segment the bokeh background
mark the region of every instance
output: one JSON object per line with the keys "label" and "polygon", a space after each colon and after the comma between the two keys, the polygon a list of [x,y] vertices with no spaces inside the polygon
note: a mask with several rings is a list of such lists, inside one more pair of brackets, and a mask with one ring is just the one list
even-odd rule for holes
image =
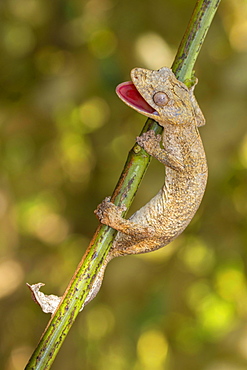
{"label": "bokeh background", "polygon": [[[129,71],[134,67],[141,66],[153,69],[170,66],[196,1],[186,0],[52,0],[5,0],[0,3],[0,135],[1,145],[0,168],[0,332],[1,370],[20,370],[24,368],[49,319],[32,300],[25,283],[46,282],[43,292],[62,295],[97,226],[93,211],[101,200],[112,193],[130,149],[146,119],[124,105],[114,93],[116,84],[129,79]],[[101,291],[79,316],[53,365],[53,370],[128,370],[243,370],[247,368],[247,221],[247,107],[247,0],[223,0],[195,67],[200,82],[195,92],[208,122],[200,130],[208,157],[209,181],[203,202],[191,225],[176,241],[162,250],[143,256],[131,256],[114,260],[108,267]],[[154,159],[133,205],[132,212],[153,196],[163,182],[164,170]]]}

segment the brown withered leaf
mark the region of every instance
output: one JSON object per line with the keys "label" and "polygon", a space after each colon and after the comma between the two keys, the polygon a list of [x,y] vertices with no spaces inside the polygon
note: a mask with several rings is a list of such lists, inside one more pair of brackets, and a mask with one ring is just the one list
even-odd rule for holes
{"label": "brown withered leaf", "polygon": [[40,293],[40,288],[46,284],[42,283],[39,283],[31,285],[27,283],[26,283],[32,294],[32,298],[41,308],[43,312],[47,313],[51,313],[53,314],[57,308],[62,298],[52,294],[51,295],[47,295],[41,292]]}

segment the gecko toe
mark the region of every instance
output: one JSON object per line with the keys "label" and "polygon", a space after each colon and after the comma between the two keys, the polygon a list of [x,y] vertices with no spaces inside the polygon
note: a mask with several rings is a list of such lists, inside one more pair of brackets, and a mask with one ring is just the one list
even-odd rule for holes
{"label": "gecko toe", "polygon": [[107,197],[99,204],[94,212],[101,223],[111,226],[117,219],[121,218],[121,214],[127,209],[125,205],[119,206],[117,206],[110,201],[111,197]]}

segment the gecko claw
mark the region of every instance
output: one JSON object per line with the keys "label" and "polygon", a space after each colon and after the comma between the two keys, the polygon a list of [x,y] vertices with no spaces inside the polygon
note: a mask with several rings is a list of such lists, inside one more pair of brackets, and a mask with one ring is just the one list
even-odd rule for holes
{"label": "gecko claw", "polygon": [[110,201],[111,197],[107,197],[99,204],[94,212],[101,223],[111,226],[118,220],[122,217],[122,212],[126,211],[126,209],[127,209],[125,205],[120,206],[116,206],[115,204]]}

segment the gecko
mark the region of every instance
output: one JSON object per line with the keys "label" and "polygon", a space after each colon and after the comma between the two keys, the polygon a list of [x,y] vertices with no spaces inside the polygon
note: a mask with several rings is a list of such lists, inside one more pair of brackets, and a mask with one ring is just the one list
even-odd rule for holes
{"label": "gecko", "polygon": [[[93,283],[84,305],[90,302],[96,295],[100,289],[106,266],[114,257],[151,252],[167,245],[183,232],[194,216],[202,200],[207,182],[208,171],[206,158],[201,138],[199,134],[198,128],[206,123],[204,117],[194,95],[194,89],[195,85],[190,88],[176,78],[171,69],[164,67],[158,70],[151,70],[140,68],[136,68],[131,71],[131,81],[124,82],[117,86],[116,91],[121,100],[129,106],[145,116],[154,120],[163,127],[163,135],[156,135],[152,130],[145,132],[137,138],[137,143],[149,154],[165,166],[165,183],[154,197],[128,219],[122,218],[122,212],[126,210],[124,206],[116,206],[110,201],[110,197],[105,198],[95,211],[96,215],[101,223],[116,229],[118,232],[111,248],[100,270]],[[33,286],[33,290],[39,290],[38,284]],[[49,311],[54,312],[55,308]]]}
{"label": "gecko", "polygon": [[116,91],[121,100],[140,113],[156,121],[164,129],[162,135],[155,135],[154,131],[150,130],[137,137],[137,142],[145,151],[164,165],[166,170],[164,184],[158,193],[147,203],[128,219],[124,219],[121,215],[125,208],[124,206],[115,206],[108,197],[96,208],[95,213],[101,223],[105,224],[117,230],[118,234],[98,276],[88,297],[86,303],[93,299],[100,288],[105,268],[109,261],[114,257],[151,252],[167,245],[183,232],[194,216],[202,200],[206,187],[208,172],[207,163],[202,141],[197,128],[205,124],[205,119],[194,95],[194,89],[195,85],[190,88],[176,78],[171,69],[164,67],[158,70],[151,70],[140,68],[136,68],[131,71],[131,82],[125,82],[117,86]]}

